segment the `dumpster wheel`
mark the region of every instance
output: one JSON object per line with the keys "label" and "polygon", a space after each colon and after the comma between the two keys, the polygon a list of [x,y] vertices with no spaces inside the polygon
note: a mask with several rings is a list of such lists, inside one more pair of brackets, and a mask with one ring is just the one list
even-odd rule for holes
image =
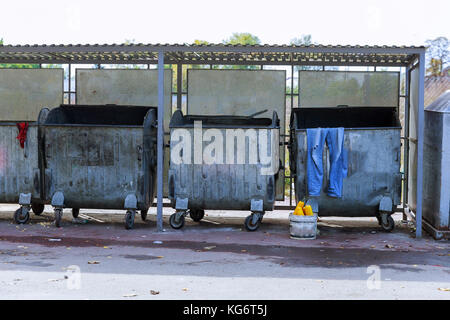
{"label": "dumpster wheel", "polygon": [[32,203],[31,206],[32,210],[34,214],[39,216],[44,210],[44,204],[38,203]]}
{"label": "dumpster wheel", "polygon": [[184,214],[180,215],[178,219],[178,223],[176,220],[177,213],[175,213],[170,216],[169,222],[172,228],[177,229],[179,229],[183,227],[185,223],[185,219]]}
{"label": "dumpster wheel", "polygon": [[[384,231],[389,232],[390,232],[394,229],[395,225],[395,223],[392,217],[389,215],[390,216],[386,216],[384,220],[382,216],[380,225]],[[384,221],[385,220],[385,223]]]}
{"label": "dumpster wheel", "polygon": [[72,208],[72,214],[73,218],[77,218],[79,214],[80,209],[78,208]]}
{"label": "dumpster wheel", "polygon": [[190,210],[190,217],[193,221],[198,222],[202,219],[203,219],[204,215],[205,215],[205,211],[202,209],[197,209],[195,210]]}
{"label": "dumpster wheel", "polygon": [[253,215],[255,214],[250,214],[252,215],[247,216],[245,220],[245,228],[249,231],[256,231],[259,227],[262,219],[260,218],[259,217],[255,224],[253,221]]}
{"label": "dumpster wheel", "polygon": [[62,208],[56,208],[54,209],[55,219],[55,226],[59,228],[60,226],[61,228],[61,223],[63,211]]}
{"label": "dumpster wheel", "polygon": [[130,229],[132,229],[134,225],[135,215],[135,210],[129,210],[126,212],[125,219],[125,228],[129,230]]}
{"label": "dumpster wheel", "polygon": [[144,209],[146,210],[141,210],[140,213],[141,213],[141,217],[142,221],[146,221],[148,210],[149,209]]}
{"label": "dumpster wheel", "polygon": [[26,224],[29,220],[30,216],[29,212],[29,208],[21,206],[23,207],[21,207],[15,211],[14,215],[14,219],[17,224]]}

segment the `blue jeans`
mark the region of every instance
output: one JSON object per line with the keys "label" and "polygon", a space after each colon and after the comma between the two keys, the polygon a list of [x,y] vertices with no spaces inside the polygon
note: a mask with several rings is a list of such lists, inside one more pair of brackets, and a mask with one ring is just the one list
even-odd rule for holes
{"label": "blue jeans", "polygon": [[321,128],[307,129],[307,184],[309,196],[320,196],[323,178],[323,164],[322,162],[323,148],[326,142],[329,149],[330,161],[330,178],[327,193],[329,196],[338,198],[342,197],[342,192],[343,180],[347,175],[347,153],[344,147],[344,128]]}

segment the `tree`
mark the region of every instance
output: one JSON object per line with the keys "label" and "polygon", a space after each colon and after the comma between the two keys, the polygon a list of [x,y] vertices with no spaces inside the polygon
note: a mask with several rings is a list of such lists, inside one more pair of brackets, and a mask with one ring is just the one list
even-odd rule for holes
{"label": "tree", "polygon": [[312,36],[309,34],[307,35],[302,35],[298,38],[295,38],[291,39],[290,44],[293,45],[309,45],[313,44],[312,40]]}
{"label": "tree", "polygon": [[239,44],[244,45],[253,45],[260,44],[260,39],[256,36],[249,33],[233,33],[231,37],[223,41],[224,44],[228,44],[235,45]]}
{"label": "tree", "polygon": [[436,76],[442,74],[443,70],[450,61],[449,58],[449,40],[445,37],[439,37],[433,40],[426,40],[427,47],[428,61],[429,68],[427,70],[431,75]]}

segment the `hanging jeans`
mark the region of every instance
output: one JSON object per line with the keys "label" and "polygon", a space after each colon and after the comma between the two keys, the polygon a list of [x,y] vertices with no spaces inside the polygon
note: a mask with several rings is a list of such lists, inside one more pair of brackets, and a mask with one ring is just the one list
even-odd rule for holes
{"label": "hanging jeans", "polygon": [[344,128],[321,128],[307,129],[307,180],[308,194],[311,196],[320,196],[323,178],[323,148],[326,141],[329,150],[330,164],[329,183],[327,193],[329,196],[338,198],[342,197],[342,192],[343,180],[347,175],[347,153],[343,146],[344,142]]}

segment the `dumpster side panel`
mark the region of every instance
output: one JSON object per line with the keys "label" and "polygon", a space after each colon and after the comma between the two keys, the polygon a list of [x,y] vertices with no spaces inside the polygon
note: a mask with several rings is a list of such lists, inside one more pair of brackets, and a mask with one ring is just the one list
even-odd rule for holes
{"label": "dumpster side panel", "polygon": [[51,197],[57,190],[63,192],[65,200],[65,206],[79,208],[92,208],[119,209],[123,208],[125,198],[129,194],[135,194],[141,207],[144,200],[142,193],[144,180],[143,161],[143,133],[142,128],[121,127],[108,127],[46,126],[45,131],[45,146],[46,168],[50,171],[51,179],[49,196]]}
{"label": "dumpster side panel", "polygon": [[40,182],[38,160],[38,145],[37,140],[38,127],[30,122],[27,132],[27,138],[23,150],[17,138],[18,133],[18,129],[15,123],[0,123],[0,203],[17,203],[19,198],[19,193],[31,193],[33,199],[39,199]]}
{"label": "dumpster side panel", "polygon": [[[326,147],[323,155],[324,173],[321,196],[319,198],[319,215],[324,216],[373,216],[378,210],[379,202],[384,195],[390,197],[395,205],[400,203],[401,184],[400,163],[400,129],[346,129],[344,136],[344,147],[348,152],[348,174],[343,183],[343,197],[338,199],[329,197],[326,193],[328,187],[329,173],[328,149]],[[306,130],[295,130],[295,141],[297,150],[295,192],[297,201],[307,198],[306,163],[307,155]]]}
{"label": "dumpster side panel", "polygon": [[[187,198],[189,209],[205,209],[218,210],[222,209],[233,210],[250,210],[252,199],[263,200],[265,210],[273,210],[275,200],[276,184],[275,176],[261,174],[262,163],[251,163],[246,159],[244,164],[230,164],[225,161],[226,155],[226,141],[223,140],[223,163],[205,164],[194,164],[194,146],[191,147],[191,164],[184,163],[178,164],[171,161],[169,173],[169,196],[174,206],[174,201],[178,198],[182,199]],[[249,155],[250,144],[246,143],[244,148],[236,142],[234,149],[235,160],[237,163],[237,155],[242,154]],[[279,129],[272,129],[272,139],[278,143],[279,135]],[[226,138],[226,129],[220,129],[222,136]],[[279,163],[279,154],[276,153],[274,162]],[[174,143],[171,138],[171,150],[174,149]],[[203,151],[209,143],[203,142]],[[269,149],[273,142],[267,141]],[[193,138],[193,129],[188,129]],[[253,146],[257,145],[256,140]]]}
{"label": "dumpster side panel", "polygon": [[424,182],[423,217],[435,227],[441,230],[449,230],[450,203],[450,148],[448,147],[450,143],[450,114],[429,111],[425,110],[425,122],[424,151]]}

